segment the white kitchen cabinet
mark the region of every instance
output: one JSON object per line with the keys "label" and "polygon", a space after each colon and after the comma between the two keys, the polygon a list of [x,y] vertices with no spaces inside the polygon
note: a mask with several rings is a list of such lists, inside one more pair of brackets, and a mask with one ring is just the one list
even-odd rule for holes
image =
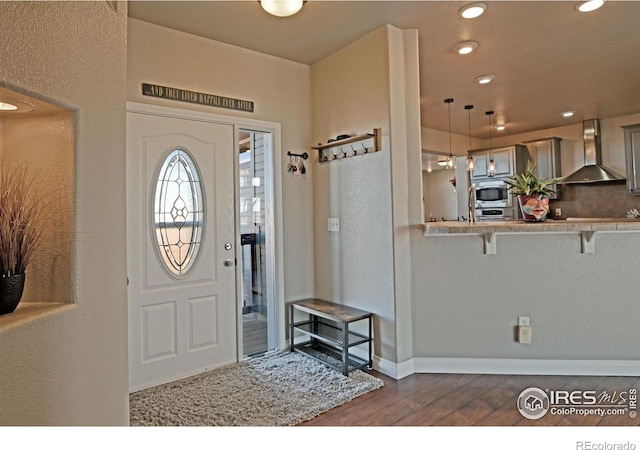
{"label": "white kitchen cabinet", "polygon": [[[529,151],[529,156],[531,161],[531,165],[536,167],[536,175],[550,179],[559,177],[561,173],[561,167],[560,146],[561,138],[553,137],[539,140],[525,142]],[[549,197],[552,199],[560,199],[560,185],[555,184],[551,187],[557,192]]]}
{"label": "white kitchen cabinet", "polygon": [[628,193],[632,195],[640,195],[640,124],[633,124],[635,125],[623,126],[625,137],[626,171],[627,177],[627,185]]}
{"label": "white kitchen cabinet", "polygon": [[494,160],[495,170],[494,177],[508,177],[518,173],[523,172],[526,167],[527,153],[526,147],[518,145],[492,149],[472,150],[468,153],[473,156],[475,163],[475,168],[470,175],[472,179],[490,178],[489,171],[490,160]]}

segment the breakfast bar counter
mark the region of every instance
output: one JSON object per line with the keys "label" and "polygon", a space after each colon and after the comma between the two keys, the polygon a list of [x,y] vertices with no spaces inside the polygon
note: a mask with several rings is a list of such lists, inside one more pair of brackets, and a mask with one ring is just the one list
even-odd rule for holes
{"label": "breakfast bar counter", "polygon": [[478,235],[483,236],[485,244],[485,254],[496,254],[496,234],[514,234],[525,233],[529,234],[544,233],[577,233],[581,235],[582,253],[594,253],[595,237],[597,232],[640,232],[640,220],[630,219],[578,218],[565,220],[548,220],[544,222],[506,221],[483,221],[474,223],[464,222],[429,222],[424,224],[424,235],[428,237],[435,236]]}

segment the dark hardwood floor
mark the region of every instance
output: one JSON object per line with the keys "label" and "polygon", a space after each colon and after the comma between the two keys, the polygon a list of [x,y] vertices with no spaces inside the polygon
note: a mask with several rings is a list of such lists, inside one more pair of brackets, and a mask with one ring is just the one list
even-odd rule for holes
{"label": "dark hardwood floor", "polygon": [[414,374],[400,380],[396,380],[372,370],[371,375],[383,379],[385,387],[359,397],[300,425],[305,426],[556,426],[640,426],[640,418],[631,418],[628,409],[624,415],[606,415],[552,414],[548,412],[543,418],[531,420],[522,416],[516,406],[517,398],[525,388],[537,387],[543,390],[562,391],[588,390],[613,394],[628,393],[630,389],[640,390],[640,377],[591,377],[504,375],[450,374]]}

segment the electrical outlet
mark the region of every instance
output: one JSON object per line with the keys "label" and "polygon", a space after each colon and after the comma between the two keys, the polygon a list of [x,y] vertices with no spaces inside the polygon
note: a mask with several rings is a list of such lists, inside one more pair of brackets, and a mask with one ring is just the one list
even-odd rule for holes
{"label": "electrical outlet", "polygon": [[339,232],[340,230],[340,225],[339,218],[329,218],[328,221],[328,231],[331,232]]}
{"label": "electrical outlet", "polygon": [[530,318],[525,316],[519,316],[518,319],[518,326],[529,326],[530,324]]}
{"label": "electrical outlet", "polygon": [[561,208],[556,208],[555,211],[555,215],[556,217],[560,217],[562,216],[562,212]]}
{"label": "electrical outlet", "polygon": [[518,342],[524,344],[531,344],[532,340],[532,327],[528,326],[519,326],[518,329]]}

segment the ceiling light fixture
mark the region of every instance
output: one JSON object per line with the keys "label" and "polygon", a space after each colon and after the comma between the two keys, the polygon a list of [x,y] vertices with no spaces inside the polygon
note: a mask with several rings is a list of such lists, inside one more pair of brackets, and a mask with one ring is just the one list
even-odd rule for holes
{"label": "ceiling light fixture", "polygon": [[472,148],[471,139],[471,131],[470,112],[472,108],[473,110],[473,105],[465,105],[464,109],[465,108],[468,112],[468,130],[469,146],[469,150],[468,155],[466,161],[466,165],[467,171],[471,171],[475,170],[475,162],[471,153],[470,152]]}
{"label": "ceiling light fixture", "polygon": [[459,11],[460,16],[466,19],[470,19],[478,17],[486,11],[487,7],[486,3],[471,3],[461,8]]}
{"label": "ceiling light fixture", "polygon": [[302,8],[304,1],[302,0],[260,0],[259,2],[264,10],[270,14],[280,17],[287,17],[296,14]]}
{"label": "ceiling light fixture", "polygon": [[452,169],[454,166],[454,159],[452,153],[452,146],[451,123],[451,119],[450,106],[454,99],[450,98],[444,100],[444,103],[448,105],[449,128],[449,155],[446,160],[447,164],[446,164],[448,169]]}
{"label": "ceiling light fixture", "polygon": [[506,127],[505,126],[504,124],[500,125],[496,125],[496,130],[499,131],[504,131]]}
{"label": "ceiling light fixture", "polygon": [[[495,162],[492,157],[489,162],[488,169],[487,173],[490,178],[494,178],[496,171],[496,167]],[[485,113],[489,118],[489,139],[490,141],[489,148],[492,148],[492,136],[491,132],[492,128],[492,122],[491,117],[494,113],[494,111],[488,111]]]}
{"label": "ceiling light fixture", "polygon": [[14,111],[18,109],[19,108],[15,105],[10,103],[2,102],[0,100],[0,110],[5,111]]}
{"label": "ceiling light fixture", "polygon": [[562,116],[566,118],[572,117],[574,114],[574,112],[572,111],[567,111],[562,113]]}
{"label": "ceiling light fixture", "polygon": [[4,114],[21,113],[25,113],[33,111],[36,107],[34,105],[24,100],[20,100],[16,98],[0,95],[0,113]]}
{"label": "ceiling light fixture", "polygon": [[477,83],[482,85],[490,83],[494,80],[495,76],[493,75],[482,75],[484,76],[477,77],[475,80]]}
{"label": "ceiling light fixture", "polygon": [[584,1],[577,4],[576,5],[576,9],[581,12],[590,12],[598,9],[603,6],[606,0],[591,0],[587,1]]}
{"label": "ceiling light fixture", "polygon": [[477,48],[478,48],[478,43],[473,41],[467,41],[461,43],[454,47],[454,51],[459,54],[463,55],[468,54],[472,52]]}

